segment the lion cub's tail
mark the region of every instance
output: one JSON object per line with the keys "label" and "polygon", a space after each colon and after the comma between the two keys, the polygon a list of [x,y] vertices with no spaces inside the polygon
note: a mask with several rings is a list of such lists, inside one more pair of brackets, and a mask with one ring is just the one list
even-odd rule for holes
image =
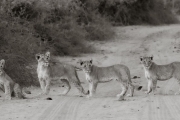
{"label": "lion cub's tail", "polygon": [[135,88],[135,90],[139,90],[138,91],[142,89],[143,86],[135,85],[133,85],[133,84],[129,82],[129,85]]}
{"label": "lion cub's tail", "polygon": [[140,90],[141,90],[143,86],[135,86],[135,89],[139,91]]}

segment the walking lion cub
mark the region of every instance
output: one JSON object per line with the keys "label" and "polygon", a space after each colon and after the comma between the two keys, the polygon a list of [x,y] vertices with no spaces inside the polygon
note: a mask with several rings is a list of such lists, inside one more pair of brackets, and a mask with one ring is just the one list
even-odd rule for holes
{"label": "walking lion cub", "polygon": [[37,69],[38,78],[40,83],[40,86],[42,90],[42,93],[40,94],[44,94],[47,95],[49,93],[50,89],[50,84],[52,80],[58,80],[60,81],[62,86],[65,86],[66,90],[64,91],[63,95],[66,95],[69,91],[71,88],[70,84],[68,83],[72,83],[79,91],[81,95],[80,96],[83,94],[86,95],[88,94],[88,92],[86,93],[81,85],[79,78],[78,79],[76,68],[74,66],[60,63],[56,63],[50,62],[50,52],[46,52],[45,54],[36,54],[36,58],[38,62]]}
{"label": "walking lion cub", "polygon": [[27,98],[23,95],[22,90],[22,89],[19,84],[15,83],[6,73],[4,70],[5,62],[5,60],[3,59],[1,60],[0,61],[0,84],[1,88],[3,91],[4,93],[5,91],[5,99],[10,100],[13,98],[10,96],[14,94],[15,97],[25,99],[23,98]]}
{"label": "walking lion cub", "polygon": [[[153,56],[147,57],[149,56],[143,56],[139,58],[141,59],[140,60],[143,65],[145,73],[145,76],[148,81],[148,90],[144,93],[148,94],[152,92],[155,93],[157,82],[157,80],[162,81],[168,80],[169,79],[173,77],[177,79],[180,85],[180,62],[173,62],[169,64],[163,65],[157,65],[157,64],[153,62]],[[180,92],[180,90],[176,93],[174,94],[179,94]]]}
{"label": "walking lion cub", "polygon": [[116,96],[119,97],[118,100],[123,100],[126,93],[128,89],[128,86],[130,86],[130,94],[127,95],[133,97],[134,90],[136,87],[136,90],[139,90],[143,87],[141,86],[137,86],[135,87],[132,83],[130,73],[130,71],[128,67],[124,65],[118,64],[107,67],[98,67],[92,64],[92,60],[88,60],[90,61],[81,61],[79,62],[82,67],[82,69],[85,73],[86,75],[86,79],[89,83],[89,89],[90,93],[89,97],[92,97],[94,93],[95,94],[98,83],[109,82],[113,80],[116,80],[121,84],[122,88],[122,92]]}

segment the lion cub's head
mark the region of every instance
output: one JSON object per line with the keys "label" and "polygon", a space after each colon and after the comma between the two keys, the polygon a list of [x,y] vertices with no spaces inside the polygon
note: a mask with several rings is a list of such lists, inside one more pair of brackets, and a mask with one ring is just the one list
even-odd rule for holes
{"label": "lion cub's head", "polygon": [[1,61],[0,59],[0,76],[3,75],[4,71],[5,61],[3,58]]}
{"label": "lion cub's head", "polygon": [[141,56],[140,59],[141,62],[145,68],[149,69],[151,66],[153,62],[153,56]]}
{"label": "lion cub's head", "polygon": [[49,66],[50,54],[50,52],[46,52],[45,54],[41,54],[39,53],[35,55],[37,62],[38,60],[38,65],[44,66],[45,67]]}
{"label": "lion cub's head", "polygon": [[90,73],[92,69],[92,59],[88,61],[81,61],[79,62],[82,67],[82,70],[86,73]]}

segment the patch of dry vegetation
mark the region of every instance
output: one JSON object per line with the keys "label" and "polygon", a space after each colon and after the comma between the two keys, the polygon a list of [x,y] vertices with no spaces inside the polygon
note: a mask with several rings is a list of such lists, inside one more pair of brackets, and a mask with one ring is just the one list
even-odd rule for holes
{"label": "patch of dry vegetation", "polygon": [[[26,86],[33,85],[37,83],[37,77],[35,68],[28,67],[30,63],[35,62],[35,57],[33,56],[37,53],[42,52],[49,50],[52,54],[57,55],[79,55],[80,53],[84,53],[93,52],[93,47],[87,44],[87,40],[103,40],[111,38],[114,34],[109,23],[105,19],[101,17],[93,11],[86,14],[86,12],[79,2],[72,1],[46,0],[42,1],[32,0],[27,1],[23,0],[8,0],[4,1],[0,1],[0,40],[0,58],[6,60],[6,65],[5,69],[8,74],[17,82],[22,86]],[[90,18],[86,18],[87,15]]]}
{"label": "patch of dry vegetation", "polygon": [[[99,2],[97,8],[100,14],[107,17],[114,25],[135,25],[148,24],[155,25],[168,24],[177,23],[178,21],[177,19],[171,11],[171,9],[167,7],[168,8],[164,9],[164,4],[162,0],[98,0]],[[84,0],[86,1],[88,0]]]}

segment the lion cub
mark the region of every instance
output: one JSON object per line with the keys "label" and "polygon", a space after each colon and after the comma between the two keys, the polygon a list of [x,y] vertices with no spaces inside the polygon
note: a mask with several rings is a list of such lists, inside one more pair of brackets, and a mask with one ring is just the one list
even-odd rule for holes
{"label": "lion cub", "polygon": [[4,70],[5,60],[3,59],[1,60],[0,61],[0,80],[1,88],[5,93],[5,99],[10,100],[11,100],[11,96],[14,92],[15,97],[19,98],[23,98],[24,99],[25,97],[22,92],[22,90],[20,86],[18,85],[20,84],[15,83],[6,73]]}
{"label": "lion cub", "polygon": [[37,69],[38,78],[39,80],[42,91],[41,95],[42,94],[48,95],[47,94],[49,93],[50,89],[50,84],[52,80],[59,80],[61,83],[61,85],[66,87],[66,89],[63,94],[64,95],[66,95],[69,91],[71,88],[70,84],[68,83],[72,83],[79,91],[81,95],[80,96],[83,94],[86,95],[88,94],[88,92],[86,93],[81,85],[79,78],[78,79],[76,68],[74,66],[65,64],[58,63],[54,63],[50,62],[50,52],[46,52],[45,54],[36,54],[36,58],[38,62]]}
{"label": "lion cub", "polygon": [[[139,58],[141,59],[140,60],[143,65],[145,73],[145,76],[148,81],[148,90],[144,93],[148,94],[152,92],[153,90],[153,94],[155,92],[157,83],[157,80],[164,81],[169,79],[173,77],[177,79],[180,85],[180,62],[173,62],[169,64],[163,65],[157,65],[157,64],[153,62],[153,56],[147,57],[149,56],[143,56]],[[179,91],[176,93],[174,94],[179,94],[180,92],[180,88]]]}
{"label": "lion cub", "polygon": [[82,69],[86,75],[86,79],[89,83],[89,87],[90,93],[89,97],[92,97],[94,93],[95,94],[98,83],[109,82],[113,80],[114,80],[118,81],[121,85],[122,89],[122,92],[116,96],[119,97],[118,100],[123,100],[126,93],[128,89],[128,86],[130,86],[130,94],[127,95],[132,97],[134,92],[134,88],[137,88],[135,89],[139,90],[143,87],[141,86],[137,86],[135,87],[132,83],[130,75],[130,71],[128,67],[124,65],[118,64],[107,67],[98,67],[92,64],[92,59],[88,61],[81,61],[79,62],[82,67]]}

